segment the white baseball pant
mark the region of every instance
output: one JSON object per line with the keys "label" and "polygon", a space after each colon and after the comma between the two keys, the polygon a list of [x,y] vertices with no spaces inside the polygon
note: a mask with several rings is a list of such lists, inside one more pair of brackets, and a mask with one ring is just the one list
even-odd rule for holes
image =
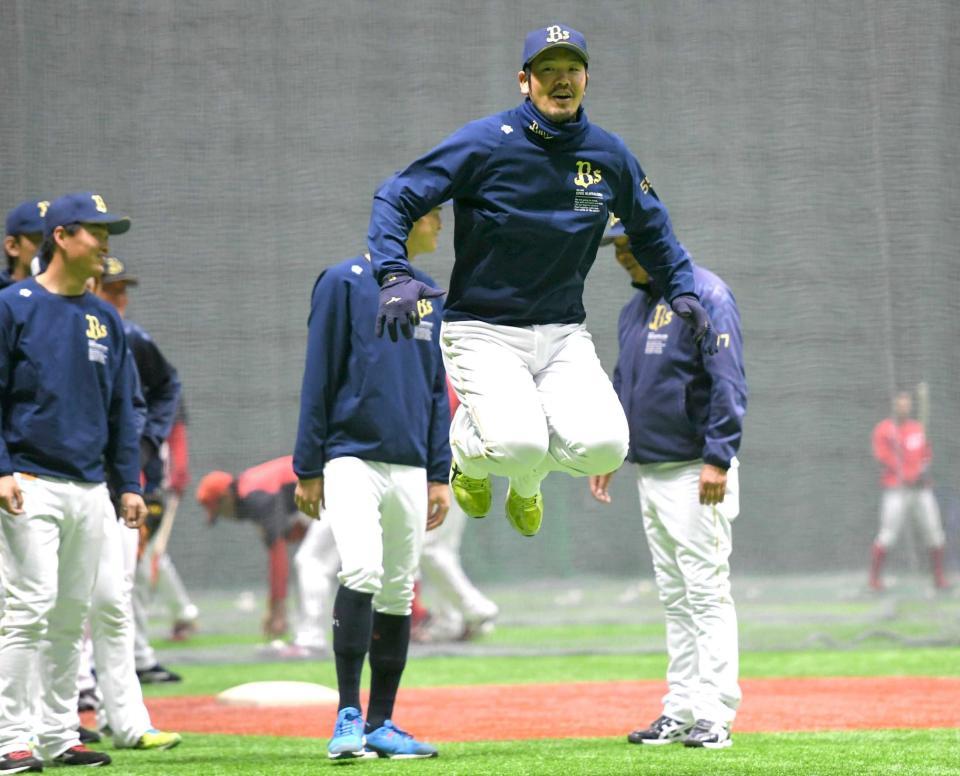
{"label": "white baseball pant", "polygon": [[421,467],[367,461],[352,457],[340,457],[327,462],[324,468],[324,507],[320,519],[329,523],[341,561],[340,584],[354,591],[373,594],[374,611],[402,617],[411,613],[414,583],[424,540],[428,505],[426,470]]}
{"label": "white baseball pant", "polygon": [[596,354],[592,339],[584,324],[557,324],[515,327],[468,321],[443,323],[441,331],[441,345],[447,373],[461,403],[451,424],[450,439],[454,460],[467,476],[480,477],[492,474],[511,478],[512,487],[523,498],[535,494],[543,478],[552,470],[579,476],[602,474],[618,469],[626,455],[629,433],[624,411]]}
{"label": "white baseball pant", "polygon": [[[442,525],[426,534],[420,566],[424,579],[433,586],[443,601],[451,607],[462,620],[461,625],[475,625],[495,618],[499,612],[497,605],[483,594],[468,578],[461,564],[460,553],[461,542],[468,519],[455,500],[451,500],[451,506]],[[443,611],[442,605],[434,611]]]}
{"label": "white baseball pant", "polygon": [[137,560],[138,532],[128,528],[117,520],[113,506],[104,517],[104,541],[90,613],[91,636],[99,687],[103,699],[98,714],[98,728],[109,724],[116,747],[132,747],[152,725],[143,697],[134,662],[134,638],[135,628],[132,599],[134,579]]}
{"label": "white baseball pant", "polygon": [[934,549],[945,545],[945,537],[938,504],[931,488],[896,487],[885,489],[882,495],[880,511],[880,529],[875,543],[886,549],[895,544],[906,518],[911,515],[916,521],[928,548]]}
{"label": "white baseball pant", "polygon": [[194,621],[198,616],[198,609],[192,602],[180,577],[169,555],[165,553],[159,558],[156,589],[154,590],[151,580],[151,562],[154,544],[157,538],[156,533],[149,542],[137,567],[134,580],[133,601],[136,626],[135,631],[135,653],[136,669],[141,670],[152,668],[158,662],[154,651],[149,641],[149,612],[155,595],[169,610],[174,620]]}
{"label": "white baseball pant", "polygon": [[[24,514],[14,515],[0,511],[0,558],[5,586],[4,614],[0,626],[0,755],[28,748],[37,723],[38,754],[49,760],[78,743],[77,676],[84,620],[88,610],[96,576],[103,537],[103,513],[112,507],[105,485],[18,474],[16,478],[23,495]],[[31,676],[40,675],[40,719],[33,716],[37,705],[31,691]]]}
{"label": "white baseball pant", "polygon": [[293,560],[298,588],[299,604],[293,644],[318,651],[326,647],[326,633],[329,626],[329,614],[332,607],[335,580],[340,567],[340,560],[328,519],[312,520]]}
{"label": "white baseball pant", "polygon": [[737,461],[729,468],[724,502],[713,507],[699,504],[699,479],[703,461],[638,465],[638,487],[645,531],[652,557],[660,599],[665,608],[668,661],[667,680],[669,690],[663,698],[663,714],[687,722],[704,719],[725,724],[733,721],[740,702],[737,618],[729,580],[729,558],[732,547],[731,521],[739,514],[739,486]]}

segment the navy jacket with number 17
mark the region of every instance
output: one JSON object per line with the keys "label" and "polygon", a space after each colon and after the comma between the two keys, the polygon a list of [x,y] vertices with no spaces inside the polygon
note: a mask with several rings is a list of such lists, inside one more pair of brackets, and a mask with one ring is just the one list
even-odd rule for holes
{"label": "navy jacket with number 17", "polygon": [[[442,308],[441,299],[420,300],[421,321],[411,338],[394,343],[387,337],[375,337],[375,324],[380,290],[367,257],[359,256],[331,267],[320,275],[313,289],[297,438],[292,465],[299,479],[321,477],[326,462],[338,457],[356,457],[366,461],[425,467],[430,482],[447,482],[450,467],[449,432],[450,417],[445,375],[439,343]],[[414,269],[417,279],[432,285],[431,277]]]}
{"label": "navy jacket with number 17", "polygon": [[732,292],[718,276],[694,264],[694,278],[696,291],[713,324],[718,341],[718,354],[704,359],[689,326],[673,312],[665,299],[651,287],[641,288],[621,312],[619,322],[619,355],[613,381],[628,420],[630,439],[627,460],[636,463],[678,462],[701,459],[726,470],[739,449],[747,400],[747,387],[743,363],[740,315]]}

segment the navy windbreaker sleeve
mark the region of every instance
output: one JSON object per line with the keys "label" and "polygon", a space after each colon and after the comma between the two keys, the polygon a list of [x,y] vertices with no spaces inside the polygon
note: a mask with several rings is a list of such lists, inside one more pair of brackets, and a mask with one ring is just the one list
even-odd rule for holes
{"label": "navy windbreaker sleeve", "polygon": [[5,424],[7,410],[6,402],[11,376],[10,371],[13,352],[13,318],[8,307],[4,304],[0,304],[0,403],[0,456],[0,475],[13,474],[13,466],[7,445],[2,433],[2,429]]}
{"label": "navy windbreaker sleeve", "polygon": [[326,442],[328,431],[329,413],[344,372],[350,344],[350,316],[349,285],[329,272],[324,272],[319,277],[313,289],[308,327],[307,348],[301,394],[301,403],[297,437],[293,459],[294,471],[300,479],[310,479],[322,476],[326,458]]}
{"label": "navy windbreaker sleeve", "polygon": [[703,304],[711,318],[718,341],[718,352],[715,356],[703,359],[704,367],[711,377],[710,410],[704,437],[703,461],[726,469],[739,449],[742,433],[742,426],[747,404],[747,387],[743,362],[741,325],[739,313],[734,297],[726,288],[714,287],[704,294]]}
{"label": "navy windbreaker sleeve", "polygon": [[108,413],[108,440],[105,456],[108,480],[118,483],[118,493],[142,493],[140,481],[139,423],[134,405],[135,383],[133,373],[129,363],[131,356],[122,327],[118,326],[120,341],[114,349],[118,363],[113,378],[113,385]]}
{"label": "navy windbreaker sleeve", "polygon": [[664,295],[669,302],[681,294],[695,294],[692,265],[689,256],[679,243],[674,233],[666,208],[660,201],[645,175],[637,160],[624,145],[623,150],[626,161],[613,211],[621,221],[630,240],[633,255],[652,277],[656,286],[664,291]]}
{"label": "navy windbreaker sleeve", "polygon": [[448,137],[437,146],[383,183],[375,193],[368,233],[368,246],[375,277],[379,283],[387,273],[397,271],[413,275],[406,253],[406,240],[414,222],[448,199],[457,197],[471,177],[482,168],[493,146],[481,142],[478,137],[478,122],[472,122]]}
{"label": "navy windbreaker sleeve", "polygon": [[143,434],[158,449],[170,434],[180,401],[181,393],[181,383],[176,370],[165,358],[157,345],[144,331],[141,336],[131,343],[147,408],[146,422]]}
{"label": "navy windbreaker sleeve", "polygon": [[147,405],[142,392],[142,387],[137,369],[133,357],[128,354],[127,368],[131,375],[131,379],[133,383],[133,400],[134,414],[138,438],[142,436],[147,422]]}
{"label": "navy windbreaker sleeve", "polygon": [[442,360],[438,358],[438,366],[434,382],[431,415],[428,433],[428,447],[427,474],[429,482],[448,482],[451,462],[451,453],[449,445],[450,413],[449,398],[446,385],[446,375]]}

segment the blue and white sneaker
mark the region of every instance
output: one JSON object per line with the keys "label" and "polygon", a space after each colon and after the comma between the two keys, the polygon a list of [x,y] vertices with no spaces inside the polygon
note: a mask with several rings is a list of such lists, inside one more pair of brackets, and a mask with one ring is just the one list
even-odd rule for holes
{"label": "blue and white sneaker", "polygon": [[360,710],[353,707],[345,707],[339,711],[335,725],[334,733],[328,744],[328,758],[333,759],[350,759],[364,756],[364,722]]}
{"label": "blue and white sneaker", "polygon": [[386,720],[382,726],[366,735],[366,750],[375,754],[379,757],[397,759],[412,759],[437,757],[439,753],[436,748],[426,743],[418,741],[410,734],[396,727],[390,720]]}

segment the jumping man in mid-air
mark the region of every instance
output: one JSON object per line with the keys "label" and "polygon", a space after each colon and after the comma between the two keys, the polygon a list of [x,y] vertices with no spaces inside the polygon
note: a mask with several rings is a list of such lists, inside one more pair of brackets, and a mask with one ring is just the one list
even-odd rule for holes
{"label": "jumping man in mid-air", "polygon": [[611,212],[621,218],[635,255],[656,281],[675,312],[693,327],[696,340],[707,355],[716,351],[709,320],[694,290],[692,266],[674,235],[667,213],[634,156],[618,137],[590,123],[581,105],[588,82],[588,52],[583,34],[558,23],[527,34],[518,81],[524,100],[518,107],[469,123],[381,186],[374,199],[368,239],[373,266],[381,288],[376,330],[409,337],[416,321],[418,301],[441,293],[414,278],[403,245],[414,221],[448,198],[454,200],[456,258],[446,303],[441,339],[445,365],[461,405],[451,426],[451,487],[466,514],[483,518],[491,508],[491,474],[510,478],[505,515],[517,531],[529,537],[539,532],[543,511],[540,483],[551,470],[581,476],[604,474],[619,467],[627,452],[628,430],[625,416],[584,325],[583,287]]}

